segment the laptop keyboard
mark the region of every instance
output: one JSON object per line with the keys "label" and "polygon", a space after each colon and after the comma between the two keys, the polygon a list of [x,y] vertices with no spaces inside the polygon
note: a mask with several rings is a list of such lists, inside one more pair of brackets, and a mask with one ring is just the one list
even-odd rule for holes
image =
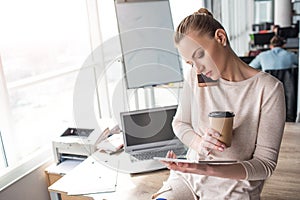
{"label": "laptop keyboard", "polygon": [[132,156],[136,159],[132,159],[132,161],[136,161],[149,160],[154,158],[152,157],[165,157],[168,151],[172,150],[177,156],[181,156],[186,154],[187,150],[183,147],[184,148],[170,149],[166,149],[154,151],[144,152],[136,154],[132,154]]}

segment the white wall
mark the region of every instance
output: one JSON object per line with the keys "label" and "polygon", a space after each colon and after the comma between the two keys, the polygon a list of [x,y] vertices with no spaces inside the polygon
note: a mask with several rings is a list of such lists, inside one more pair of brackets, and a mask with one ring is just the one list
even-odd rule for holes
{"label": "white wall", "polygon": [[47,181],[45,172],[45,168],[51,164],[51,162],[48,162],[24,177],[18,181],[0,192],[0,200],[50,200],[50,199],[47,187]]}

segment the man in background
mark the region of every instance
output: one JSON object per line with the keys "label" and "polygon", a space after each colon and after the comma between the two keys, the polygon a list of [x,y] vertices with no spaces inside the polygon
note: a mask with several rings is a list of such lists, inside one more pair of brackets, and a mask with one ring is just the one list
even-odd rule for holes
{"label": "man in background", "polygon": [[287,51],[283,48],[283,47],[285,43],[283,39],[277,35],[275,35],[270,41],[270,50],[269,50],[262,52],[255,57],[249,64],[251,66],[257,69],[261,69],[262,71],[271,70],[276,70],[292,68],[297,66],[298,64],[298,57],[295,53]]}

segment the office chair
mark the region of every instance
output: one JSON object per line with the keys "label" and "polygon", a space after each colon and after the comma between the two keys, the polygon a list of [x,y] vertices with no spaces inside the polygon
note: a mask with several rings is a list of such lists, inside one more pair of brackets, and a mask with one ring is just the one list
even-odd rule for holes
{"label": "office chair", "polygon": [[296,68],[292,68],[277,70],[266,70],[267,73],[269,73],[274,76],[278,79],[283,83],[285,95],[286,103],[286,122],[295,122],[297,117],[297,102],[298,82],[298,67]]}

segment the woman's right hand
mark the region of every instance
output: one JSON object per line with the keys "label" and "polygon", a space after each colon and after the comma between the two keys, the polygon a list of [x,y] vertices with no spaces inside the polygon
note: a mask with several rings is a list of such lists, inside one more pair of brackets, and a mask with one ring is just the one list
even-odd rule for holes
{"label": "woman's right hand", "polygon": [[221,142],[216,138],[220,137],[220,133],[217,131],[211,128],[208,128],[205,133],[205,135],[201,137],[201,141],[199,145],[200,145],[200,150],[201,152],[205,152],[208,156],[210,154],[212,150],[216,150],[222,152],[224,151],[226,147],[224,143]]}

